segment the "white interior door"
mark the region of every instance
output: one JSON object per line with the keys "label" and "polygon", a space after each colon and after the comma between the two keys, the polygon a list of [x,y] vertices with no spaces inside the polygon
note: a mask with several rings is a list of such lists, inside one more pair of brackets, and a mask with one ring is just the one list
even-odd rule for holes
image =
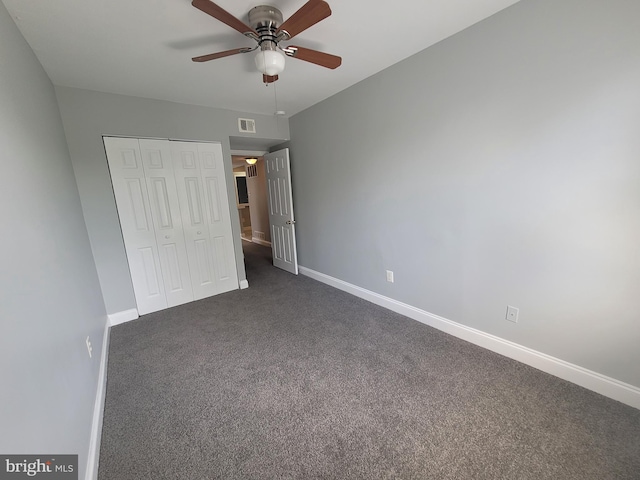
{"label": "white interior door", "polygon": [[197,144],[186,142],[172,142],[171,147],[173,159],[173,168],[176,180],[183,221],[184,234],[186,242],[195,300],[204,298],[216,294],[215,278],[212,272],[212,256],[206,220],[206,216],[197,148]]}
{"label": "white interior door", "polygon": [[141,315],[239,288],[222,151],[220,144],[181,142],[161,140],[104,137],[104,141],[138,310]]}
{"label": "white interior door", "polygon": [[167,304],[156,238],[148,196],[147,187],[138,140],[127,138],[111,138],[105,137],[104,140],[117,206],[139,314],[144,314],[167,308]]}
{"label": "white interior door", "polygon": [[214,272],[218,294],[239,288],[239,284],[236,264],[227,187],[225,175],[222,148],[220,144],[210,143],[198,143],[198,149],[203,186],[206,217],[213,257]]}
{"label": "white interior door", "polygon": [[239,288],[232,239],[232,234],[221,145],[217,144],[207,144],[187,142],[171,142],[174,174],[176,179],[191,273],[195,300]]}
{"label": "white interior door", "polygon": [[190,269],[189,265],[176,184],[173,170],[170,143],[163,140],[139,139],[143,165],[145,173],[150,206],[155,229],[155,233],[168,307],[183,304],[194,300]]}
{"label": "white interior door", "polygon": [[295,222],[292,197],[289,151],[285,149],[264,155],[266,170],[268,193],[269,219],[271,230],[271,240],[274,266],[275,266],[297,275],[298,271],[295,229]]}

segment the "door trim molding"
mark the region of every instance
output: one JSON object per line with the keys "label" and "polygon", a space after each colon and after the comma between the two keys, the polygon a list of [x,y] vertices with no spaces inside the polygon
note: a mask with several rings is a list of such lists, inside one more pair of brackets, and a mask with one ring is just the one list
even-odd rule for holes
{"label": "door trim molding", "polygon": [[482,331],[464,325],[415,307],[365,289],[300,265],[300,273],[304,275],[378,305],[449,334],[530,366],[638,409],[640,409],[640,388],[590,370]]}

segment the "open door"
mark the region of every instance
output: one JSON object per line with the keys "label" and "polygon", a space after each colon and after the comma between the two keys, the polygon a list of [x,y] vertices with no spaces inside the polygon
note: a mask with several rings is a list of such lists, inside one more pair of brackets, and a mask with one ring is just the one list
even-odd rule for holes
{"label": "open door", "polygon": [[289,149],[285,149],[264,155],[266,171],[268,194],[269,217],[271,232],[271,239],[273,259],[273,264],[277,267],[297,275],[298,269],[296,245],[295,224],[292,195],[289,154]]}

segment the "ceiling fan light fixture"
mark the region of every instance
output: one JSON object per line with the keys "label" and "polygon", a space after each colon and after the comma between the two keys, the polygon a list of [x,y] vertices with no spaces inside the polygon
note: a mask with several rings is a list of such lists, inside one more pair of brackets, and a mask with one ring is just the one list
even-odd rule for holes
{"label": "ceiling fan light fixture", "polygon": [[279,51],[271,48],[263,44],[263,48],[255,55],[255,63],[258,70],[264,75],[271,76],[279,75],[284,69],[285,65],[285,55]]}
{"label": "ceiling fan light fixture", "polygon": [[252,165],[256,164],[258,159],[256,158],[245,158],[246,163],[250,165]]}
{"label": "ceiling fan light fixture", "polygon": [[192,5],[199,10],[207,14],[258,43],[253,48],[247,47],[238,48],[191,58],[195,62],[205,62],[238,54],[252,52],[259,49],[254,59],[257,68],[262,75],[264,84],[268,85],[277,81],[285,66],[285,57],[290,57],[331,69],[335,69],[341,65],[342,61],[340,57],[311,49],[297,46],[280,46],[280,42],[286,42],[331,15],[331,8],[325,0],[308,0],[291,16],[285,22],[281,11],[273,6],[261,5],[252,8],[248,13],[249,25],[229,13],[211,0],[193,0]]}

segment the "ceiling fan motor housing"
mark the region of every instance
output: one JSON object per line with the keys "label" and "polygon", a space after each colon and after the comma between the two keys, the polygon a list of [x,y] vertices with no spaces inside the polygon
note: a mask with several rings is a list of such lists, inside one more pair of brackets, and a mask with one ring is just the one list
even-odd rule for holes
{"label": "ceiling fan motor housing", "polygon": [[275,33],[277,29],[283,22],[283,16],[280,10],[274,7],[265,5],[253,7],[249,12],[248,17],[250,26],[256,30],[262,41],[263,36],[273,37],[271,40],[275,39]]}

